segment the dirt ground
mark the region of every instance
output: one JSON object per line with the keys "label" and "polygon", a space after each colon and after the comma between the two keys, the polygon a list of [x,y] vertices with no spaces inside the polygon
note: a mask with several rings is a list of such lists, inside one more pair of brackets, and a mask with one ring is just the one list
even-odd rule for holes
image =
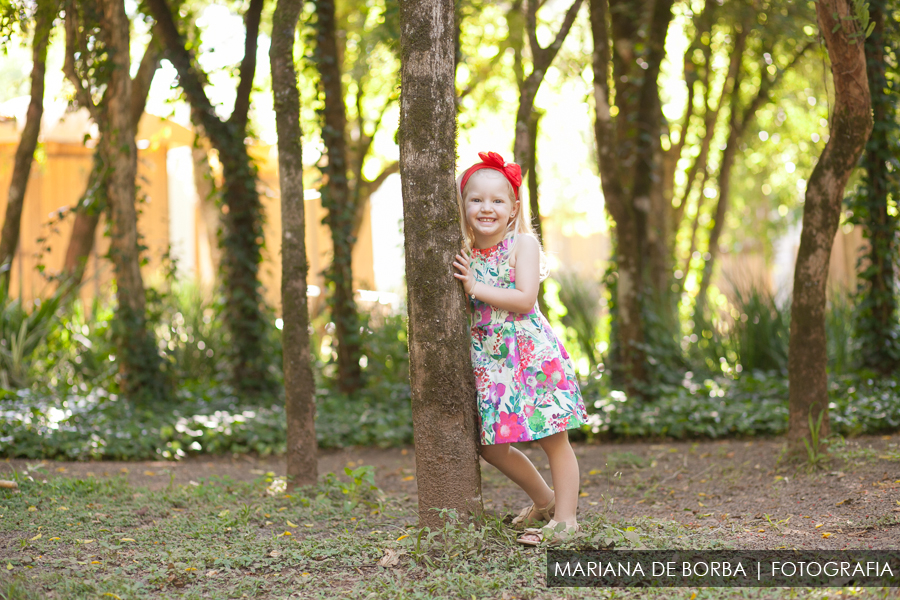
{"label": "dirt ground", "polygon": [[[653,443],[574,444],[583,478],[578,518],[586,521],[604,515],[619,522],[645,517],[681,523],[685,536],[700,535],[717,539],[737,549],[801,548],[805,549],[900,548],[900,433],[892,436],[862,437],[847,441],[825,468],[809,474],[806,469],[779,465],[784,439]],[[282,476],[286,470],[283,457],[257,458],[243,455],[234,457],[196,457],[177,462],[45,462],[42,471],[54,476],[81,478],[126,475],[131,484],[153,490],[215,476],[227,476],[237,480],[253,480],[270,471]],[[319,473],[342,473],[345,466],[374,465],[378,487],[414,507],[417,502],[414,449],[389,449],[353,448],[320,453]],[[501,515],[514,514],[529,503],[524,494],[495,469],[482,461],[483,494],[486,511]],[[0,463],[0,479],[14,469],[41,478],[40,472],[30,472],[43,461],[8,459]],[[546,457],[536,444],[519,445],[552,484]]]}

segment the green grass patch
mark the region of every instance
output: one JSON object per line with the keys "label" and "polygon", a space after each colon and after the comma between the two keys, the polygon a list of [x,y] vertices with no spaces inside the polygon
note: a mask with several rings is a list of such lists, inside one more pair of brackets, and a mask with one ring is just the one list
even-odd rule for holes
{"label": "green grass patch", "polygon": [[[122,478],[78,480],[58,477],[42,483],[16,473],[20,491],[0,491],[0,545],[3,549],[0,600],[62,599],[229,598],[461,598],[690,598],[695,591],[698,598],[795,598],[781,590],[746,590],[674,589],[642,590],[546,589],[544,550],[517,547],[514,532],[490,514],[475,523],[464,523],[447,511],[443,528],[418,528],[415,506],[406,498],[387,497],[371,484],[372,467],[362,467],[339,476],[329,473],[314,487],[286,493],[283,479],[265,475],[250,483],[217,477],[186,485],[171,485],[157,492],[133,487]],[[624,524],[596,516],[582,519],[583,532],[573,543],[614,544],[621,548],[724,548],[723,544],[701,533],[692,533],[673,522],[640,519]]]}

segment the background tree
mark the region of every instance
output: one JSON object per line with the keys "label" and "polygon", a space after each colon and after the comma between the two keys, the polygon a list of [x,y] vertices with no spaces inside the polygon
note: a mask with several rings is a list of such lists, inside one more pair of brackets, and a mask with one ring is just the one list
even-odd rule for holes
{"label": "background tree", "polygon": [[476,440],[478,435],[474,383],[469,354],[470,341],[465,308],[465,296],[451,274],[452,261],[462,244],[456,196],[455,171],[456,113],[454,27],[454,4],[452,0],[405,0],[400,8],[402,68],[401,72],[400,163],[402,181],[409,322],[410,380],[415,435],[420,524],[434,527],[442,522],[436,509],[451,508],[464,517],[482,512],[481,485]]}
{"label": "background tree", "polygon": [[[771,94],[779,84],[784,74],[794,68],[811,46],[813,41],[806,39],[801,27],[805,22],[805,7],[791,6],[789,10],[780,5],[749,5],[738,2],[731,2],[726,30],[734,41],[728,78],[723,87],[723,100],[727,87],[728,115],[725,141],[719,160],[717,179],[718,193],[709,225],[707,250],[701,259],[702,265],[695,309],[695,322],[699,325],[705,321],[704,314],[715,261],[719,253],[719,246],[731,200],[732,174],[745,135],[762,107],[772,100]],[[702,151],[706,163],[710,143],[705,136]],[[714,131],[721,102],[711,124]]]}
{"label": "background tree", "polygon": [[863,42],[869,22],[854,12],[855,4],[847,0],[821,0],[816,6],[820,34],[824,37],[830,61],[834,87],[834,103],[830,137],[809,180],[803,209],[803,227],[794,275],[789,351],[789,453],[798,454],[804,451],[803,440],[810,436],[810,420],[814,425],[821,423],[818,435],[821,440],[829,433],[826,342],[825,327],[826,289],[830,257],[840,218],[844,189],[872,129],[871,103]]}
{"label": "background tree", "polygon": [[654,183],[661,180],[659,153],[661,118],[658,79],[672,8],[672,0],[648,0],[643,2],[591,0],[591,26],[594,43],[593,55],[596,144],[603,191],[607,208],[614,222],[616,279],[615,375],[631,395],[639,395],[638,385],[646,379],[645,328],[641,312],[646,299],[653,262],[667,260],[667,253],[651,242],[660,235],[660,228],[651,229],[650,213],[654,210],[653,202],[660,203],[662,195],[651,193]]}
{"label": "background tree", "polygon": [[326,222],[330,228],[333,248],[332,260],[325,273],[330,288],[328,299],[338,345],[338,380],[340,388],[349,394],[362,386],[360,335],[360,321],[353,294],[352,256],[355,209],[353,205],[349,186],[346,135],[347,123],[342,76],[341,56],[338,51],[336,0],[312,0],[315,7],[315,28],[316,36],[313,59],[319,74],[319,82],[324,98],[322,110],[322,138],[326,149],[327,163],[322,169],[325,180],[321,187],[322,205],[328,212]]}
{"label": "background tree", "polygon": [[[74,223],[63,264],[63,284],[75,288],[82,282],[87,261],[94,246],[96,231],[100,218],[109,207],[106,192],[106,177],[109,170],[98,151],[94,157],[93,165],[84,191],[75,207]],[[146,48],[132,83],[131,116],[133,123],[138,124],[144,112],[151,84],[160,62],[161,51],[158,39],[154,36]],[[78,50],[73,45],[69,50],[74,53]]]}
{"label": "background tree", "polygon": [[[148,406],[167,399],[168,389],[161,371],[161,363],[154,337],[147,327],[145,290],[140,269],[140,245],[137,231],[136,196],[137,157],[134,83],[130,76],[130,21],[126,13],[123,0],[104,0],[98,5],[77,4],[70,0],[66,5],[66,74],[74,87],[78,103],[89,110],[100,132],[97,148],[98,161],[106,170],[102,182],[105,197],[108,201],[111,232],[109,255],[115,270],[117,311],[114,332],[118,353],[120,384],[126,397]],[[99,102],[94,99],[103,90]]]}
{"label": "background tree", "polygon": [[873,129],[862,160],[863,174],[861,183],[849,200],[853,223],[861,225],[869,242],[866,254],[861,257],[856,322],[856,336],[859,342],[861,365],[884,374],[892,373],[900,363],[900,345],[898,333],[896,285],[896,256],[898,225],[897,210],[900,193],[900,116],[897,107],[900,102],[900,85],[896,71],[888,79],[887,64],[898,65],[898,40],[897,3],[887,0],[869,0],[870,18],[875,27],[865,43],[868,82],[872,99]]}
{"label": "background tree", "polygon": [[5,218],[0,236],[0,283],[4,297],[8,294],[11,265],[18,246],[22,211],[25,194],[40,130],[43,113],[44,85],[47,49],[54,20],[58,14],[59,0],[39,0],[34,7],[32,46],[31,97],[26,116],[26,121],[16,151],[14,166],[9,189]]}
{"label": "background tree", "polygon": [[244,19],[245,27],[244,55],[239,67],[239,79],[233,111],[227,121],[219,118],[204,89],[207,78],[195,61],[193,47],[189,47],[177,26],[167,0],[147,0],[147,7],[158,23],[159,31],[169,59],[178,71],[180,85],[191,106],[192,119],[216,149],[223,168],[223,243],[222,263],[225,321],[231,332],[231,382],[239,392],[251,394],[271,392],[273,384],[266,365],[264,347],[265,325],[258,276],[263,238],[263,215],[258,193],[256,171],[245,145],[251,94],[256,66],[257,39],[264,0],[250,0]]}
{"label": "background tree", "polygon": [[287,473],[295,486],[316,484],[317,476],[314,383],[311,365],[311,352],[306,284],[308,267],[305,244],[305,228],[303,174],[300,115],[300,99],[293,54],[296,28],[304,0],[278,0],[274,13],[270,56],[276,125],[278,133],[279,175],[282,209],[282,302],[284,323],[282,337],[287,425]]}
{"label": "background tree", "polygon": [[[325,220],[331,231],[333,253],[331,262],[325,274],[330,288],[328,297],[337,343],[338,382],[342,392],[352,393],[362,385],[360,319],[354,298],[352,255],[369,198],[388,176],[399,171],[396,160],[383,163],[379,173],[372,181],[364,178],[364,167],[386,111],[395,100],[396,74],[391,65],[392,56],[383,47],[395,29],[395,16],[385,9],[379,14],[365,2],[347,2],[342,19],[335,0],[315,0],[314,31],[312,61],[318,73],[321,101],[322,137],[327,157],[322,167],[323,183],[320,187],[323,207],[329,211]],[[370,123],[367,118],[369,95],[379,104]],[[345,76],[351,82],[346,92],[343,83]]]}

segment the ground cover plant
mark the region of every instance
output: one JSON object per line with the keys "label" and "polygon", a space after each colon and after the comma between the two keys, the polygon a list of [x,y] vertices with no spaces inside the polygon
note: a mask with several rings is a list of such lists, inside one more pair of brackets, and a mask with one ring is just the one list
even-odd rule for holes
{"label": "ground cover plant", "polygon": [[[325,451],[319,462],[324,474],[314,488],[289,492],[282,477],[284,466],[280,458],[190,458],[180,462],[73,462],[14,460],[0,464],[0,477],[19,481],[19,491],[0,490],[0,596],[5,599],[58,598],[528,598],[892,598],[896,591],[875,589],[691,589],[634,590],[546,589],[544,550],[519,548],[507,523],[523,501],[520,492],[495,470],[482,463],[485,517],[475,525],[460,524],[449,515],[446,527],[433,530],[417,528],[414,452],[404,449]],[[755,549],[774,548],[892,548],[900,541],[900,513],[894,512],[900,480],[883,476],[900,462],[897,435],[847,442],[836,449],[826,471],[809,472],[778,464],[778,442],[685,442],[665,444],[575,445],[582,468],[581,521],[586,531],[578,541],[627,548]],[[521,445],[545,474],[547,467],[535,445]]]}
{"label": "ground cover plant", "polygon": [[[186,455],[254,452],[262,455],[283,453],[285,446],[284,395],[246,397],[236,393],[224,378],[227,337],[216,317],[217,299],[203,296],[195,286],[170,284],[166,293],[154,292],[151,312],[168,374],[177,384],[171,402],[145,409],[122,398],[116,379],[116,357],[109,324],[114,314],[102,303],[67,305],[53,316],[46,303],[33,309],[45,321],[54,317],[56,323],[42,326],[42,343],[29,360],[20,359],[21,386],[8,386],[0,400],[0,455],[12,457],[76,459],[178,459]],[[672,345],[648,348],[648,353],[659,358],[657,379],[648,389],[648,400],[627,397],[598,363],[582,381],[590,421],[578,435],[588,439],[669,438],[677,439],[780,435],[787,427],[787,378],[784,369],[772,369],[770,357],[783,355],[786,336],[786,309],[754,292],[736,304],[743,311],[732,327],[722,324],[694,343],[688,335],[674,358]],[[359,445],[392,446],[412,443],[405,316],[375,312],[365,316],[364,343],[366,386],[352,395],[343,394],[335,383],[333,329],[324,315],[317,318],[312,342],[315,360],[318,444],[323,449]],[[830,390],[832,431],[845,436],[894,431],[900,426],[900,398],[897,378],[852,369],[845,354],[834,350]],[[589,359],[585,348],[602,349],[603,327],[579,313],[579,302],[570,302],[565,316],[551,311],[553,323],[571,339],[575,359]],[[280,382],[280,332],[273,316],[267,336],[269,369]],[[833,301],[833,328],[840,328],[852,310],[843,299]],[[12,301],[20,321],[28,318],[26,311]],[[730,357],[713,361],[710,355]],[[838,331],[828,335],[841,339]]]}

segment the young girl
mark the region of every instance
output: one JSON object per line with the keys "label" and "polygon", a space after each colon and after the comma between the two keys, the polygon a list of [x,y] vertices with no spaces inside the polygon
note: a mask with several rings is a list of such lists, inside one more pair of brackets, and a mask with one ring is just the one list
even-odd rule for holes
{"label": "young girl", "polygon": [[[456,258],[454,276],[461,280],[473,307],[474,321],[471,331],[471,354],[476,380],[478,406],[481,420],[481,456],[521,487],[533,502],[512,521],[515,527],[546,523],[545,529],[527,528],[517,542],[535,547],[546,537],[555,543],[578,531],[576,516],[579,485],[579,468],[566,431],[580,426],[587,418],[572,361],[536,304],[540,281],[547,276],[542,249],[524,216],[519,197],[522,173],[518,165],[505,162],[497,152],[478,153],[482,161],[470,167],[458,178],[458,198],[466,248]],[[554,489],[549,487],[530,460],[511,443],[537,441],[548,456]]]}

